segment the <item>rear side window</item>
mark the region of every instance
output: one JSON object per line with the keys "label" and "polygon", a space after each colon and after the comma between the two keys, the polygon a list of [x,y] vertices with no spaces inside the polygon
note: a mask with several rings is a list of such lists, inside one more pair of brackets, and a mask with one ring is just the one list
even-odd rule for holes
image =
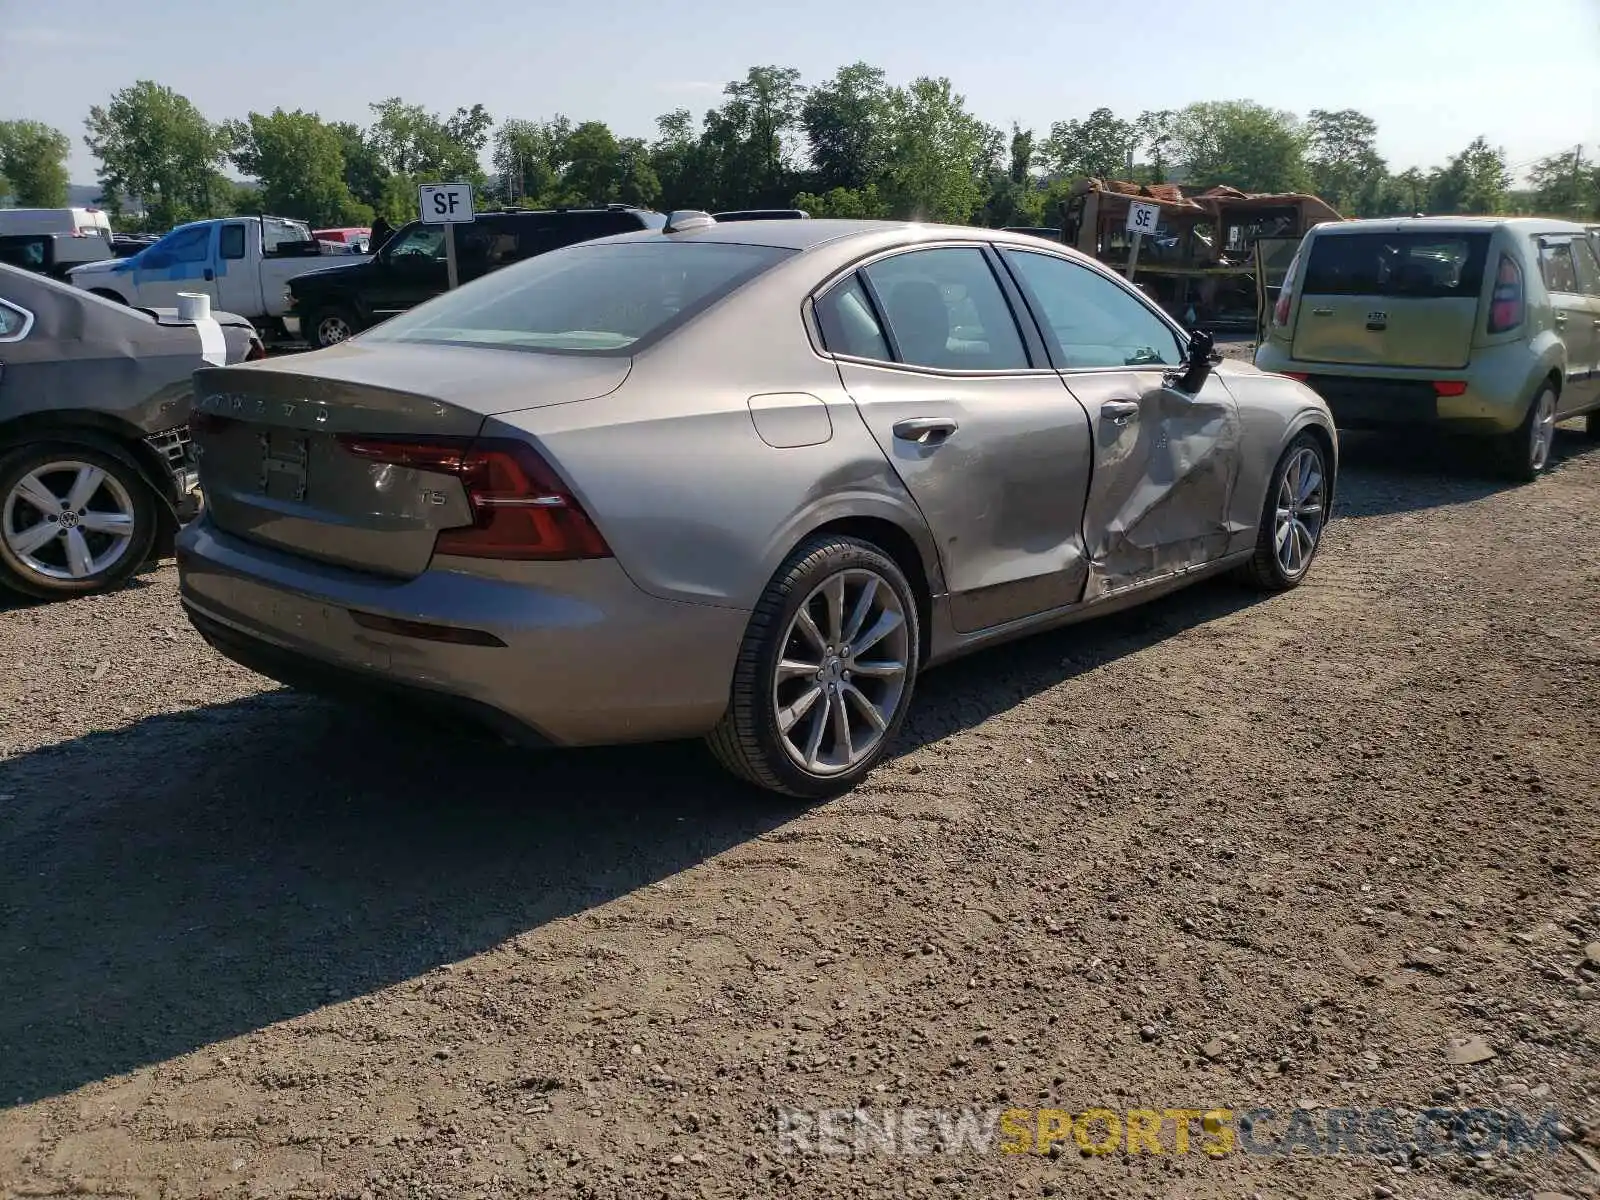
{"label": "rear side window", "polygon": [[245,258],[245,229],[243,225],[232,224],[221,227],[219,256],[225,260],[237,260]]}
{"label": "rear side window", "polygon": [[878,261],[863,269],[889,326],[900,361],[906,364],[941,369],[988,371],[1026,369],[1030,364],[1011,310],[981,249],[962,247],[911,251]]}
{"label": "rear side window", "polygon": [[665,240],[572,247],[532,259],[487,276],[460,291],[448,292],[364,334],[369,341],[477,345],[568,353],[628,354],[641,342],[658,338],[795,252],[784,248],[707,242],[678,243]]}
{"label": "rear side window", "polygon": [[0,238],[0,261],[26,269],[35,269],[46,264],[48,241],[47,234],[30,237],[12,237]]}
{"label": "rear side window", "polygon": [[817,302],[816,311],[825,346],[832,353],[882,361],[890,360],[891,354],[877,317],[858,276],[853,275],[838,284]]}
{"label": "rear side window", "polygon": [[1575,239],[1573,243],[1573,263],[1579,287],[1583,294],[1593,297],[1600,296],[1600,257],[1597,257],[1588,242],[1582,239]]}
{"label": "rear side window", "polygon": [[29,313],[4,301],[0,301],[0,341],[18,341],[24,336],[33,319]]}
{"label": "rear side window", "polygon": [[1303,294],[1329,296],[1380,296],[1400,298],[1477,298],[1481,287],[1490,236],[1489,232],[1457,234],[1402,233],[1334,234],[1314,238],[1302,288]]}

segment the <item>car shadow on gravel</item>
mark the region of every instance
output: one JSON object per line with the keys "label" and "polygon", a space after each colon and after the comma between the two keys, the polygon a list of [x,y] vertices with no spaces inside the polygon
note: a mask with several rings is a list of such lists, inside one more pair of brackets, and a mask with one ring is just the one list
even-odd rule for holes
{"label": "car shadow on gravel", "polygon": [[[1487,447],[1480,443],[1442,441],[1432,437],[1342,431],[1336,517],[1365,517],[1424,510],[1465,503],[1525,485],[1509,481],[1498,470]],[[1600,448],[1581,431],[1558,428],[1547,471],[1559,472],[1566,463],[1600,452]]]}
{"label": "car shadow on gravel", "polygon": [[785,822],[798,810],[760,798],[719,771],[698,743],[530,755],[491,742],[390,722],[281,691],[140,722],[122,731],[89,735],[0,763],[0,1089],[0,1107],[49,1096],[409,978],[670,876]]}
{"label": "car shadow on gravel", "polygon": [[[785,823],[801,809],[732,781],[696,743],[536,754],[278,691],[164,716],[32,751],[0,766],[0,1107],[56,1094],[401,981],[665,878]],[[1046,688],[1256,601],[1260,594],[1216,580],[1125,612],[995,648],[929,673],[894,751],[898,755],[983,721]]]}

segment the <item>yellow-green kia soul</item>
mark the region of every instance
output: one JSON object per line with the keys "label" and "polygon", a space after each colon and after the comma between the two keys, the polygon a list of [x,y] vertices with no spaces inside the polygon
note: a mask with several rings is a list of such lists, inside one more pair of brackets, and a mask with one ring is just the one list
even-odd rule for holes
{"label": "yellow-green kia soul", "polygon": [[1306,234],[1290,266],[1255,361],[1258,367],[1300,378],[1325,398],[1339,427],[1354,429],[1421,428],[1493,438],[1506,468],[1518,478],[1532,479],[1548,462],[1556,421],[1586,413],[1588,434],[1600,437],[1600,262],[1583,225],[1553,220],[1452,217],[1350,221],[1318,225]]}

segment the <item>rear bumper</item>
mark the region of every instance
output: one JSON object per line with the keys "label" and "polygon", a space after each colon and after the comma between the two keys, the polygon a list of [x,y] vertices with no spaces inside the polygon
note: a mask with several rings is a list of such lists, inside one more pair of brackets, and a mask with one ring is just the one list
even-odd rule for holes
{"label": "rear bumper", "polygon": [[[1513,431],[1521,424],[1540,378],[1535,359],[1522,342],[1476,350],[1470,367],[1462,370],[1421,370],[1306,363],[1291,358],[1286,345],[1270,340],[1258,347],[1254,363],[1264,370],[1298,375],[1327,402],[1338,427],[1347,429],[1428,428],[1447,433],[1475,436],[1493,436]],[[1434,387],[1434,381],[1447,381],[1466,385],[1460,396],[1440,396]]]}
{"label": "rear bumper", "polygon": [[[738,610],[660,600],[639,591],[613,560],[541,564],[506,564],[499,579],[438,566],[413,579],[397,581],[311,562],[230,537],[203,516],[180,532],[177,547],[182,601],[193,625],[220,652],[242,665],[297,688],[332,694],[389,696],[418,707],[442,706],[521,740],[573,746],[698,736],[716,724],[726,706],[736,654],[749,616]],[[490,633],[504,645],[463,645],[387,632],[357,624],[351,611]]]}

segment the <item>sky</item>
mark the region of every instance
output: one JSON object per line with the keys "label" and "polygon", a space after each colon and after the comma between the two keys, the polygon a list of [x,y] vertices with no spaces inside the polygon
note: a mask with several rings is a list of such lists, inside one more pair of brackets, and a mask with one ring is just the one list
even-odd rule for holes
{"label": "sky", "polygon": [[396,95],[442,113],[481,102],[495,118],[553,116],[605,120],[619,136],[654,136],[656,115],[683,106],[699,115],[719,102],[722,85],[758,63],[794,66],[810,84],[859,59],[883,67],[894,84],[922,75],[947,76],[979,117],[1008,129],[1012,121],[1039,131],[1104,106],[1129,119],[1144,109],[1178,108],[1195,100],[1248,99],[1302,115],[1314,108],[1362,110],[1379,123],[1379,148],[1394,170],[1439,165],[1480,133],[1505,150],[1518,176],[1536,158],[1583,143],[1592,157],[1600,146],[1600,0],[1343,0],[1336,4],[1286,0],[1010,0],[1003,4],[950,0],[814,0],[786,6],[723,0],[623,0],[607,5],[519,4],[512,0],[283,0],[238,4],[199,0],[0,0],[0,118],[33,117],[72,136],[71,180],[93,183],[96,163],[81,141],[88,109],[138,79],[149,78],[185,94],[213,121],[280,106],[366,124],[369,103]]}

